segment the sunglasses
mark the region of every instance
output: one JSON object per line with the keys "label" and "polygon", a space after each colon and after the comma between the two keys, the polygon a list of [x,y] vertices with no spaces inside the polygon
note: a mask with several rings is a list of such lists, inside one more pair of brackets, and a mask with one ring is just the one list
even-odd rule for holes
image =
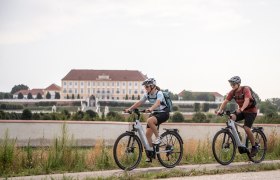
{"label": "sunglasses", "polygon": [[150,86],[145,85],[145,88],[149,88]]}
{"label": "sunglasses", "polygon": [[235,86],[236,84],[237,83],[230,82],[230,83],[231,86]]}

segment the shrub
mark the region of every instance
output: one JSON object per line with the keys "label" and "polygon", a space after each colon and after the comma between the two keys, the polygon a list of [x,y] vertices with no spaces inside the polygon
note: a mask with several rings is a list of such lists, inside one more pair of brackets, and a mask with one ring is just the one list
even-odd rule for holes
{"label": "shrub", "polygon": [[27,109],[24,109],[22,113],[21,119],[26,120],[31,120],[32,118],[32,114],[31,110]]}
{"label": "shrub", "polygon": [[196,113],[195,113],[192,119],[193,122],[202,123],[209,122],[209,120],[207,120],[207,118],[205,114],[200,112]]}
{"label": "shrub", "polygon": [[182,113],[178,112],[174,112],[173,116],[171,118],[172,122],[184,122],[184,117]]}
{"label": "shrub", "polygon": [[89,118],[94,119],[94,118],[98,118],[98,115],[95,111],[91,110],[87,110],[86,113],[89,117]]}
{"label": "shrub", "polygon": [[173,106],[173,111],[178,111],[179,109],[179,107],[177,106]]}
{"label": "shrub", "polygon": [[124,117],[117,112],[110,111],[106,116],[106,119],[109,121],[123,121],[126,119]]}

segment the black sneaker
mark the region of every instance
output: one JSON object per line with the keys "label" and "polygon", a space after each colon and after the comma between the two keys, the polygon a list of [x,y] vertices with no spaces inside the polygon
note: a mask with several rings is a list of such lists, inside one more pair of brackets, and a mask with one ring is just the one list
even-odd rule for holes
{"label": "black sneaker", "polygon": [[257,146],[253,146],[251,150],[250,157],[252,157],[256,156],[256,155],[258,151],[258,150]]}

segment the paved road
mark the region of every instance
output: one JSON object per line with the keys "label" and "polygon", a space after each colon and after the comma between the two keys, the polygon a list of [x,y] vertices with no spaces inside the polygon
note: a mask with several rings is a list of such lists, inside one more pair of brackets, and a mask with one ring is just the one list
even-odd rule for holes
{"label": "paved road", "polygon": [[201,176],[185,177],[176,178],[160,179],[161,180],[181,180],[185,179],[190,180],[280,180],[280,170],[275,170],[273,171],[269,171],[253,172],[235,173],[230,174],[214,175],[205,175]]}
{"label": "paved road", "polygon": [[[29,176],[19,177],[7,178],[10,180],[54,180],[52,179],[57,180],[63,179],[63,177],[69,177],[75,179],[84,179],[87,177],[100,177],[119,176],[125,173],[121,170],[106,170],[108,171],[104,171],[82,172],[75,173],[55,174],[47,175]],[[250,162],[239,162],[235,163],[231,163],[231,164],[227,166],[223,166],[219,164],[215,163],[216,164],[206,164],[188,165],[178,166],[172,169],[178,169],[188,171],[194,170],[199,171],[219,169],[229,169],[238,167],[240,168],[249,164],[253,164]],[[154,167],[152,168],[138,168],[132,171],[128,172],[130,174],[140,173],[151,172],[159,172],[168,170],[172,170],[171,169],[167,169],[163,167]],[[260,164],[265,164],[280,163],[280,160],[275,160],[271,161],[264,161]],[[269,179],[274,180],[274,177]],[[197,178],[201,176],[199,176],[194,177]],[[262,178],[263,180],[268,178]],[[186,178],[188,177],[183,177]]]}

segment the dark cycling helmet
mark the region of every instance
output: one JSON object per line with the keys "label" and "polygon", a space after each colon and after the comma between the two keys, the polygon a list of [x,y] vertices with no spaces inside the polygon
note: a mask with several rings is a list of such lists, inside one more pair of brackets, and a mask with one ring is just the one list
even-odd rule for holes
{"label": "dark cycling helmet", "polygon": [[241,78],[239,76],[235,76],[231,78],[228,80],[230,83],[240,84],[241,82]]}
{"label": "dark cycling helmet", "polygon": [[155,85],[156,87],[156,80],[153,78],[149,78],[147,79],[144,81],[143,81],[142,85]]}

